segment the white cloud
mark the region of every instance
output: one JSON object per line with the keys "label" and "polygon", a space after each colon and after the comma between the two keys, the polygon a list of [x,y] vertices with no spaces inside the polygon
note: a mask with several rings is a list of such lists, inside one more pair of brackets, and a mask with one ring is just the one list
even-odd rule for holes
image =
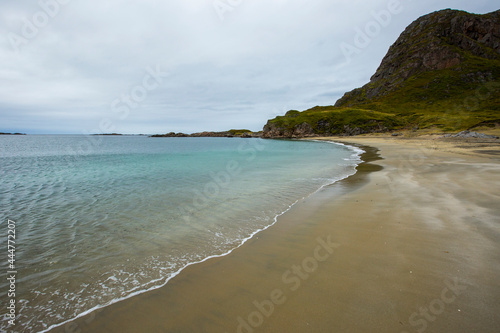
{"label": "white cloud", "polygon": [[[333,104],[346,91],[366,83],[377,67],[388,48],[408,24],[418,17],[435,10],[451,7],[482,13],[498,9],[495,1],[400,1],[401,11],[372,38],[370,45],[362,49],[347,62],[339,46],[344,42],[352,44],[357,28],[363,29],[373,19],[373,13],[386,9],[392,0],[357,1],[243,0],[220,18],[211,0],[175,1],[148,0],[134,1],[115,0],[96,2],[69,0],[43,0],[39,1],[1,1],[0,7],[0,55],[0,131],[79,133],[97,128],[101,119],[108,118],[124,133],[151,133],[173,131],[223,130],[232,127],[248,127],[253,130],[260,130],[267,119],[290,109],[303,109],[317,105]],[[147,98],[130,111],[128,117],[121,119],[111,110],[113,101],[143,82],[147,67],[157,67],[170,73],[158,88],[148,91]],[[20,52],[14,52],[12,41],[16,42]]]}

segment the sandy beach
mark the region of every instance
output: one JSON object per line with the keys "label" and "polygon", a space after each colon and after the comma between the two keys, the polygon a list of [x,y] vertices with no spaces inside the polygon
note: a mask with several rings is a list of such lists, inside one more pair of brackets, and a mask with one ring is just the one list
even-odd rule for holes
{"label": "sandy beach", "polygon": [[356,175],[323,189],[300,202],[279,218],[275,225],[260,233],[229,255],[188,267],[163,287],[111,305],[56,328],[50,332],[378,332],[497,332],[500,324],[500,160],[498,139],[485,143],[423,139],[405,140],[397,138],[358,137],[354,138],[326,138],[370,147]]}

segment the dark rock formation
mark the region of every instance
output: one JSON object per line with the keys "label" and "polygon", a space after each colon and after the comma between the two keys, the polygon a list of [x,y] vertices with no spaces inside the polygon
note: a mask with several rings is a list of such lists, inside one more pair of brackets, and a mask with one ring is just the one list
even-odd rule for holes
{"label": "dark rock formation", "polygon": [[348,136],[368,133],[389,132],[435,128],[439,130],[454,132],[477,127],[481,124],[500,123],[500,116],[498,112],[500,83],[500,10],[484,15],[472,14],[462,11],[448,9],[422,16],[407,27],[397,40],[390,48],[376,72],[365,86],[349,91],[332,106],[317,107],[301,112],[293,110],[268,121],[263,131],[263,138],[341,135]]}
{"label": "dark rock formation", "polygon": [[162,134],[158,134],[152,135],[150,136],[154,138],[163,137],[188,137],[188,135],[183,133],[179,133],[171,132],[170,133]]}
{"label": "dark rock formation", "polygon": [[[404,84],[405,80],[418,73],[453,68],[468,60],[471,56],[488,59],[500,59],[500,10],[484,15],[478,15],[460,11],[447,9],[429,14],[419,18],[407,27],[397,40],[391,47],[368,84],[345,94],[342,98],[337,101],[335,106],[350,106],[359,102],[388,94]],[[491,78],[491,73],[477,73],[479,80]],[[469,79],[477,79],[473,77]]]}
{"label": "dark rock formation", "polygon": [[261,132],[252,132],[248,130],[229,130],[231,131],[215,132],[207,131],[190,134],[180,133],[171,132],[166,134],[157,134],[150,136],[154,138],[163,137],[228,137],[253,138],[257,138],[261,136]]}
{"label": "dark rock formation", "polygon": [[470,138],[489,139],[498,139],[498,137],[497,136],[489,135],[472,131],[463,131],[456,134],[449,134],[442,136],[444,137],[457,138]]}
{"label": "dark rock formation", "polygon": [[304,122],[292,128],[286,128],[278,126],[272,123],[269,123],[264,126],[262,137],[265,138],[283,137],[284,138],[296,138],[311,137],[318,136],[314,132],[313,127],[309,123]]}

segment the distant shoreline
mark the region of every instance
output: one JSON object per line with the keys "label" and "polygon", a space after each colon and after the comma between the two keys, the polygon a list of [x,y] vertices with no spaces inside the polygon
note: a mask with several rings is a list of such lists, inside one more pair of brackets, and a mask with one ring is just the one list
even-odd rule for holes
{"label": "distant shoreline", "polygon": [[187,134],[180,132],[178,133],[172,132],[164,134],[158,134],[149,136],[153,138],[176,137],[226,137],[233,138],[231,137],[252,138],[258,138],[262,137],[262,132],[253,132],[249,130],[243,129],[231,129],[233,130],[219,132],[207,131],[189,134]]}
{"label": "distant shoreline", "polygon": [[27,135],[24,133],[10,133],[0,132],[0,135]]}

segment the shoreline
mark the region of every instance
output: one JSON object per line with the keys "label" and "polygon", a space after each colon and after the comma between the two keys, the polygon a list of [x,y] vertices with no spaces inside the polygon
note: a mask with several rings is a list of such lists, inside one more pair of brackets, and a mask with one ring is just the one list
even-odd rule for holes
{"label": "shoreline", "polygon": [[[329,141],[330,143],[343,146],[347,146],[352,152],[358,156],[360,160],[355,168],[354,174],[346,176],[342,179],[336,180],[331,183],[323,185],[316,190],[290,204],[288,208],[275,216],[272,223],[255,231],[247,237],[241,240],[240,244],[233,248],[221,254],[211,255],[198,261],[188,263],[175,272],[169,277],[165,279],[161,285],[155,286],[148,289],[140,290],[134,292],[124,297],[115,299],[108,304],[96,306],[83,312],[72,318],[57,324],[50,325],[49,327],[39,331],[40,333],[51,332],[55,332],[64,327],[64,331],[73,330],[73,323],[82,318],[90,316],[92,318],[98,313],[108,307],[120,302],[126,301],[134,297],[157,290],[166,286],[171,280],[175,278],[185,270],[191,266],[198,265],[210,260],[215,259],[222,258],[229,255],[234,251],[245,245],[246,243],[257,235],[275,225],[280,217],[294,207],[298,203],[314,195],[324,188],[346,180],[357,175],[359,166],[369,162],[368,159],[373,159],[375,148],[367,146],[355,144],[348,144],[339,142]],[[321,142],[321,140],[316,141]]]}
{"label": "shoreline", "polygon": [[470,138],[466,139],[460,138],[444,138],[440,135],[422,135],[410,137],[400,136],[396,137],[380,135],[365,135],[346,137],[318,137],[304,138],[304,140],[333,141],[349,144],[364,144],[373,145],[390,143],[408,145],[424,150],[435,151],[478,157],[500,158],[500,139],[484,139]]}
{"label": "shoreline", "polygon": [[[447,306],[440,314],[441,318],[453,318],[453,323],[443,319],[436,323],[419,315],[411,322],[410,318],[418,305],[439,304],[434,301],[448,282],[475,292],[472,299],[482,294],[491,306],[483,313],[482,332],[492,331],[498,322],[492,314],[500,308],[494,298],[500,294],[492,283],[500,277],[499,269],[480,267],[491,279],[488,292],[472,289],[479,278],[450,272],[457,266],[467,273],[473,261],[463,259],[464,252],[451,236],[462,233],[470,252],[467,259],[485,260],[484,246],[499,247],[490,241],[472,245],[470,239],[484,238],[486,228],[479,220],[474,231],[462,222],[453,232],[419,219],[420,215],[453,226],[445,217],[433,216],[436,211],[420,204],[433,205],[433,201],[414,193],[405,182],[414,178],[435,190],[435,183],[425,180],[431,175],[438,180],[443,180],[443,172],[449,180],[458,175],[440,165],[444,160],[447,167],[461,172],[472,168],[484,170],[474,176],[490,187],[482,186],[480,205],[466,202],[473,212],[481,213],[494,239],[500,234],[495,219],[499,210],[490,204],[498,199],[489,183],[498,181],[498,177],[490,179],[499,163],[482,157],[462,156],[433,149],[427,151],[399,142],[382,143],[360,138],[354,141],[378,147],[384,160],[373,159],[373,163],[361,163],[354,175],[327,187],[293,206],[289,211],[279,217],[279,221],[226,256],[188,267],[163,287],[114,304],[49,331],[54,332],[80,329],[86,331],[134,332],[139,330],[188,332],[193,331],[273,331],[286,330],[291,332],[322,331],[364,331],[377,327],[379,331],[410,331],[423,325],[444,328],[438,331],[465,331],[478,328],[459,318]],[[459,208],[463,201],[443,200],[444,206]],[[424,242],[426,249],[406,248],[407,243]],[[498,256],[490,255],[488,265],[499,263]],[[480,307],[476,299],[472,311],[477,315]],[[448,250],[432,252],[440,243]],[[441,279],[429,280],[422,270]],[[477,199],[459,192],[457,198]],[[398,245],[385,250],[388,240]],[[420,207],[422,212],[413,217],[412,210]],[[398,157],[405,158],[407,163],[402,167]],[[456,211],[455,215],[462,217],[467,211]],[[477,179],[467,185],[481,186]],[[408,271],[408,260],[416,267]],[[390,200],[397,200],[400,205],[392,206]],[[352,143],[352,138],[341,140],[336,141]],[[440,193],[446,198],[448,188]],[[460,304],[461,308],[471,310],[468,306]],[[412,197],[408,201],[401,193]],[[378,279],[375,287],[369,284]]]}

